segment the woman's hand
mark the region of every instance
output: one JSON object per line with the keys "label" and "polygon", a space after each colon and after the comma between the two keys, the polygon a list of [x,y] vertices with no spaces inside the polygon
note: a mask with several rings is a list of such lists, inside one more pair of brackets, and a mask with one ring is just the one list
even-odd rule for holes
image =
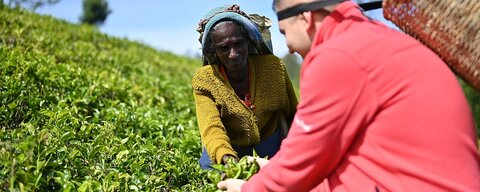
{"label": "woman's hand", "polygon": [[247,156],[247,160],[250,162],[254,161],[255,160],[258,164],[260,167],[261,168],[269,163],[269,160],[267,159],[256,157],[251,156]]}
{"label": "woman's hand", "polygon": [[238,163],[238,158],[236,158],[236,157],[232,155],[227,154],[223,156],[222,159],[222,164],[227,165],[227,162],[230,160],[228,159],[232,159],[235,163]]}

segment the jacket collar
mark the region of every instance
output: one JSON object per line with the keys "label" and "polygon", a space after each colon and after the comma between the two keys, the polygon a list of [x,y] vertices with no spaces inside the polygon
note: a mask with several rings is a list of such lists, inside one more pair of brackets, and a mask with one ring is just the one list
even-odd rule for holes
{"label": "jacket collar", "polygon": [[334,11],[330,13],[327,17],[325,17],[321,25],[318,29],[313,40],[311,49],[326,41],[332,37],[337,35],[346,31],[351,24],[356,21],[362,21],[369,20],[363,14],[360,7],[355,3],[351,1],[346,1],[341,3],[336,7]]}

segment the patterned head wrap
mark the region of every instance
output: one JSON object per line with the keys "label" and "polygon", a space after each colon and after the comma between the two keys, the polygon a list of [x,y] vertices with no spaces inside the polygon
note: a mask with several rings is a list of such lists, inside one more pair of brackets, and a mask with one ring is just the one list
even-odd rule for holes
{"label": "patterned head wrap", "polygon": [[[202,52],[204,64],[205,65],[215,62],[216,58],[215,52],[212,48],[212,43],[209,35],[214,26],[222,21],[232,21],[242,26],[249,40],[251,45],[249,49],[250,54],[269,54],[273,53],[270,37],[270,33],[268,29],[271,25],[271,22],[268,18],[254,14],[248,15],[242,11],[238,5],[234,4],[235,5],[218,7],[211,10],[200,21],[197,30],[200,34],[199,40],[202,45]],[[267,42],[265,40],[267,36]]]}

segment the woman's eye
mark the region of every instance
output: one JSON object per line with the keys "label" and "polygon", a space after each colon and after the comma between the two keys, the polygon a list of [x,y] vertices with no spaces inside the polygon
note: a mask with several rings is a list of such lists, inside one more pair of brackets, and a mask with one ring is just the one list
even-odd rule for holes
{"label": "woman's eye", "polygon": [[237,47],[240,47],[244,45],[245,43],[245,41],[239,41],[235,43],[236,48]]}
{"label": "woman's eye", "polygon": [[222,47],[217,47],[217,50],[223,52],[228,51],[228,47],[226,46],[220,46]]}

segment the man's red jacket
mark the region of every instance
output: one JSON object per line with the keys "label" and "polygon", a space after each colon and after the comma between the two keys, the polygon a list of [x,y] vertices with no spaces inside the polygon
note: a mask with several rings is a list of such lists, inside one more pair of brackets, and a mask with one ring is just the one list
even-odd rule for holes
{"label": "man's red jacket", "polygon": [[303,63],[300,80],[300,101],[296,115],[288,136],[282,143],[280,151],[271,159],[270,163],[243,185],[242,190],[255,192],[268,191],[351,191],[480,191],[480,159],[472,114],[462,90],[455,76],[449,68],[437,55],[413,38],[371,20],[364,16],[354,2],[348,1],[340,4],[323,22],[322,26],[318,29],[310,51]]}

